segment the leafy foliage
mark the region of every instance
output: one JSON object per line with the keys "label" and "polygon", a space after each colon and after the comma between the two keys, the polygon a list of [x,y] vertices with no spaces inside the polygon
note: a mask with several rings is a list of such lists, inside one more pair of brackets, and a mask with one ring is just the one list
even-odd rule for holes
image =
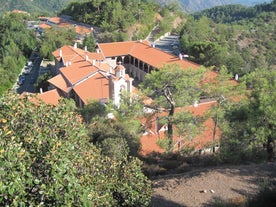
{"label": "leafy foliage", "polygon": [[0,88],[0,96],[16,82],[16,78],[24,65],[27,57],[31,54],[32,48],[34,48],[36,44],[36,41],[34,33],[26,29],[25,22],[27,18],[26,15],[12,13],[10,14],[6,14],[5,17],[0,19],[0,75],[1,73],[0,79],[1,83]]}
{"label": "leafy foliage", "polygon": [[227,66],[229,73],[243,75],[249,72],[262,68],[270,69],[275,68],[276,63],[273,55],[276,51],[275,44],[276,40],[274,35],[275,31],[274,23],[276,19],[275,10],[275,0],[269,4],[258,5],[254,7],[246,8],[235,5],[214,8],[192,16],[190,17],[180,33],[181,37],[180,43],[181,49],[187,54],[189,54],[191,60],[206,66],[215,66],[219,68],[223,65]]}
{"label": "leafy foliage", "polygon": [[102,155],[99,150],[89,143],[89,138],[83,125],[80,116],[69,110],[66,104],[61,102],[59,106],[55,107],[42,103],[38,104],[31,103],[27,97],[21,99],[15,95],[5,95],[0,102],[0,195],[1,193],[0,202],[1,206],[116,206],[146,206],[150,203],[151,192],[150,183],[146,178],[141,171],[141,162],[134,158],[119,160],[115,160]]}
{"label": "leafy foliage", "polygon": [[226,119],[229,123],[224,130],[222,146],[222,153],[227,159],[236,161],[262,158],[266,157],[269,159],[273,159],[275,155],[275,110],[276,112],[275,103],[275,85],[276,75],[275,71],[271,71],[261,70],[262,71],[255,72],[246,78],[247,83],[250,88],[251,92],[248,99],[241,100],[238,105],[235,105],[235,108],[229,109],[226,115]]}
{"label": "leafy foliage", "polygon": [[70,30],[60,28],[52,27],[51,29],[47,29],[44,33],[42,37],[42,41],[40,43],[40,52],[42,57],[52,60],[53,58],[52,52],[61,47],[64,45],[72,45],[74,42],[76,35],[75,31],[71,30],[73,29],[68,29]]}
{"label": "leafy foliage", "polygon": [[[46,1],[42,0],[34,0],[30,1],[20,0],[0,0],[0,6],[1,4],[0,13],[2,13],[16,9],[23,10],[32,13],[54,14],[59,12],[63,8],[71,2],[73,1],[71,0],[50,0]],[[85,0],[79,0],[79,2],[83,2],[87,0]]]}
{"label": "leafy foliage", "polygon": [[187,69],[183,70],[179,65],[166,65],[158,71],[153,71],[151,74],[147,75],[145,80],[142,84],[142,89],[145,94],[154,100],[150,107],[151,107],[158,111],[168,111],[168,116],[167,114],[166,120],[168,127],[168,138],[170,141],[170,149],[172,149],[173,129],[173,122],[175,110],[176,106],[187,106],[191,104],[195,101],[199,99],[201,93],[200,86],[200,82],[202,78],[203,74],[203,69],[197,69],[199,70],[191,69]]}
{"label": "leafy foliage", "polygon": [[[142,0],[138,2],[134,1],[127,0],[121,1],[115,1],[100,0],[96,1],[89,1],[84,3],[80,3],[76,2],[72,3],[61,12],[64,14],[72,15],[74,20],[96,26],[101,29],[103,33],[97,36],[98,41],[102,41],[106,42],[113,41],[122,41],[132,39],[141,39],[145,38],[153,27],[155,23],[155,15],[158,11],[159,6],[152,1],[148,1]],[[130,34],[127,34],[129,30],[134,31]]]}

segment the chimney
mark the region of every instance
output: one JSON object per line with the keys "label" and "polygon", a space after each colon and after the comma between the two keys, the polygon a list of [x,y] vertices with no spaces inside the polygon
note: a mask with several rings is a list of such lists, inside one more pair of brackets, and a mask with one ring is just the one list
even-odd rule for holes
{"label": "chimney", "polygon": [[235,74],[235,79],[237,82],[239,78],[238,74]]}
{"label": "chimney", "polygon": [[194,101],[193,106],[194,107],[198,107],[198,101]]}
{"label": "chimney", "polygon": [[77,49],[77,42],[75,42],[74,45],[74,49]]}
{"label": "chimney", "polygon": [[180,52],[179,54],[179,59],[182,60],[183,58],[182,54]]}
{"label": "chimney", "polygon": [[87,60],[89,59],[87,55],[85,57],[85,61],[89,61]]}
{"label": "chimney", "polygon": [[153,42],[152,47],[155,48],[155,44]]}
{"label": "chimney", "polygon": [[87,46],[86,47],[85,45],[84,50],[87,51]]}
{"label": "chimney", "polygon": [[71,60],[70,62],[69,60],[68,65],[71,66],[72,64]]}
{"label": "chimney", "polygon": [[109,70],[110,75],[112,72],[112,67],[110,65]]}
{"label": "chimney", "polygon": [[95,66],[95,60],[93,58],[92,63],[92,65]]}
{"label": "chimney", "polygon": [[44,93],[43,92],[43,89],[41,87],[40,89],[40,94]]}
{"label": "chimney", "polygon": [[62,56],[62,50],[60,48],[59,55],[61,58]]}
{"label": "chimney", "polygon": [[100,53],[100,49],[98,47],[96,50],[96,53]]}

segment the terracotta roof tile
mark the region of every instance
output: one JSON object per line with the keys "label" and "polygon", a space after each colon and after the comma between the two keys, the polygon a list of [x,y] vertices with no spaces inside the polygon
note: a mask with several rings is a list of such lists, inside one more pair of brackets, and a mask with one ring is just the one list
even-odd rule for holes
{"label": "terracotta roof tile", "polygon": [[[126,42],[121,42],[103,43],[99,43],[98,45],[101,51],[104,53],[105,57],[110,57],[117,56],[126,55],[130,54],[130,52],[133,47],[137,41],[124,41]],[[147,44],[147,41],[144,41],[144,44]]]}
{"label": "terracotta roof tile", "polygon": [[91,100],[98,100],[104,98],[110,99],[109,98],[109,81],[106,76],[99,72],[96,73],[96,74],[81,82],[76,85],[75,85],[73,89],[80,98],[86,104]]}
{"label": "terracotta roof tile", "polygon": [[50,21],[56,24],[60,24],[61,23],[66,22],[63,18],[57,17],[52,17],[47,20]]}
{"label": "terracotta roof tile", "polygon": [[[163,130],[156,133],[155,124],[156,116],[153,116],[152,118],[148,120],[144,119],[142,121],[145,125],[147,122],[148,130],[148,134],[143,135],[140,140],[141,144],[141,149],[140,154],[145,155],[155,152],[159,152],[160,153],[164,152],[164,149],[160,148],[156,143],[158,139],[165,139],[166,135]],[[208,145],[211,141],[212,143],[213,135],[214,122],[211,118],[206,120],[203,124],[204,128],[200,134],[191,141],[185,141],[184,139],[184,144],[188,146],[192,146],[197,150],[203,148],[207,143]],[[184,110],[187,110],[192,111],[195,116],[199,115],[202,116],[216,103],[215,101],[211,101],[211,102],[202,103],[197,106],[198,107],[190,106],[185,108]],[[217,140],[220,135],[220,131],[218,127],[217,132]],[[175,143],[176,142],[178,138],[175,134],[174,139]],[[161,115],[159,114],[158,116],[163,116],[167,113],[162,113]],[[178,108],[177,111],[182,110],[184,109],[182,109]]]}
{"label": "terracotta roof tile", "polygon": [[75,28],[75,32],[79,34],[85,35],[86,34],[90,34],[92,32],[91,28],[79,25],[76,25]]}
{"label": "terracotta roof tile", "polygon": [[200,66],[192,62],[185,60],[181,60],[177,57],[175,56],[158,49],[150,46],[150,44],[146,41],[126,41],[128,42],[124,42],[102,43],[98,45],[100,49],[106,57],[111,57],[125,55],[130,55],[154,67],[159,68],[165,64],[180,64],[182,67],[187,68],[197,68]]}
{"label": "terracotta roof tile", "polygon": [[67,63],[71,62],[71,64],[76,63],[81,60],[85,59],[86,57],[87,56],[89,60],[104,60],[102,53],[90,52],[79,48],[75,48],[72,46],[70,46],[66,45],[54,51],[53,54],[56,59],[60,61],[61,58],[60,53],[61,51],[63,60],[64,63],[69,62]]}
{"label": "terracotta roof tile", "polygon": [[60,71],[64,77],[68,80],[71,85],[73,85],[84,78],[89,76],[90,75],[91,75],[99,69],[90,63],[84,60],[83,60],[78,63],[76,63],[70,66],[61,68]]}
{"label": "terracotta roof tile", "polygon": [[181,60],[177,57],[175,56],[158,49],[142,43],[138,42],[136,42],[130,53],[130,55],[154,67],[159,68],[163,66],[163,64],[179,64],[185,68],[197,68],[200,66],[196,64],[186,60]]}
{"label": "terracotta roof tile", "polygon": [[61,97],[56,89],[54,89],[49,91],[48,91],[41,94],[38,94],[38,98],[45,102],[46,104],[57,105],[58,105],[58,103],[61,98]]}
{"label": "terracotta roof tile", "polygon": [[51,28],[51,26],[45,23],[43,23],[38,26],[43,29],[47,29]]}
{"label": "terracotta roof tile", "polygon": [[[47,20],[47,23],[43,24],[40,25],[41,28],[49,28],[53,27],[50,25],[53,24],[59,27],[68,28],[66,29],[72,28],[74,29],[76,33],[83,35],[90,34],[92,32],[91,27],[86,26],[72,23],[68,21],[67,20],[60,17],[44,18],[46,17],[41,18],[40,16],[40,19],[45,20]],[[48,26],[45,26],[46,25]]]}
{"label": "terracotta roof tile", "polygon": [[27,97],[30,101],[38,105],[40,102],[41,101],[45,102],[46,104],[53,105],[57,106],[59,101],[61,98],[61,97],[58,92],[57,89],[54,89],[49,91],[39,94],[41,93],[37,93],[37,94],[25,92],[20,95],[21,98]]}
{"label": "terracotta roof tile", "polygon": [[48,80],[49,83],[53,85],[57,88],[58,88],[67,93],[70,91],[71,87],[69,86],[68,85],[65,80],[62,76],[63,75],[59,74],[54,77]]}

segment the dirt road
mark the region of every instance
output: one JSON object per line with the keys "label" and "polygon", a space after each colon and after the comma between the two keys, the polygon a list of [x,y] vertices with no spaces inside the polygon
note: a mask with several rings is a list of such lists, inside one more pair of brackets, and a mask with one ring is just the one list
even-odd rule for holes
{"label": "dirt road", "polygon": [[186,173],[170,176],[159,177],[153,181],[154,183],[154,193],[152,206],[157,207],[192,207],[213,206],[216,199],[219,199],[224,201],[235,200],[240,201],[244,200],[248,197],[255,195],[259,190],[261,186],[267,185],[268,182],[276,184],[276,162],[271,163],[257,164],[235,166],[230,166],[206,168],[197,169]]}

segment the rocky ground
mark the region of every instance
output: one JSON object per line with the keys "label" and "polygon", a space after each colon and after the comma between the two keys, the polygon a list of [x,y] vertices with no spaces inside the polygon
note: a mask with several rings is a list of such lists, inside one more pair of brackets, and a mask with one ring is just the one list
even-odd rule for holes
{"label": "rocky ground", "polygon": [[256,195],[260,188],[271,183],[276,184],[276,162],[272,162],[268,163],[233,166],[214,167],[195,169],[185,173],[174,175],[160,176],[153,180],[154,192],[152,203],[152,206],[157,207],[192,207],[213,206],[219,200],[226,202],[235,202],[237,203],[245,201],[249,197]]}

